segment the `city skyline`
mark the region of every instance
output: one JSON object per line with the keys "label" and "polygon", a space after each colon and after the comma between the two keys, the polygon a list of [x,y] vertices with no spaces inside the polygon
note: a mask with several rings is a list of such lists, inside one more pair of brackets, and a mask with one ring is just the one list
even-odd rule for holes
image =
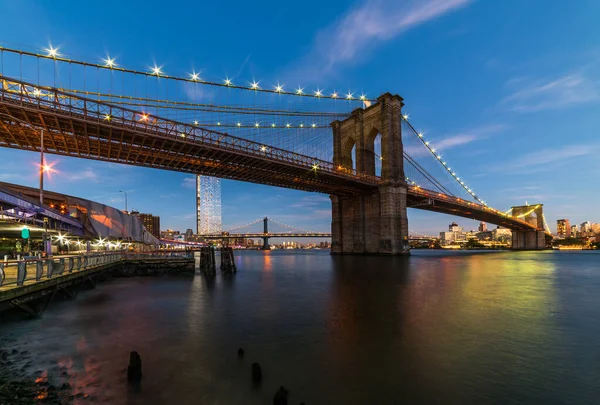
{"label": "city skyline", "polygon": [[[505,211],[514,205],[542,203],[553,233],[557,219],[568,218],[575,224],[598,220],[590,202],[598,199],[598,191],[586,186],[600,167],[594,156],[600,148],[590,128],[599,123],[593,109],[600,96],[598,81],[598,45],[588,36],[580,35],[592,29],[590,7],[600,9],[599,5],[562,7],[558,4],[506,2],[488,10],[481,1],[451,0],[446,1],[402,2],[412,19],[400,18],[401,6],[384,1],[363,3],[347,8],[341,3],[328,5],[327,15],[300,26],[277,9],[263,11],[273,28],[287,35],[269,39],[269,46],[261,44],[267,27],[247,24],[248,38],[231,37],[225,30],[215,44],[196,36],[184,22],[181,33],[143,39],[133,46],[119,41],[128,29],[150,34],[150,26],[174,12],[167,9],[165,15],[153,16],[151,1],[146,9],[132,11],[140,14],[140,20],[129,21],[123,31],[101,32],[104,18],[125,18],[129,5],[122,6],[124,16],[107,14],[112,7],[95,10],[87,23],[93,27],[82,36],[77,14],[91,10],[87,6],[43,6],[31,2],[2,4],[8,12],[26,12],[48,36],[41,38],[15,21],[7,21],[2,30],[3,45],[14,43],[40,49],[51,43],[70,54],[93,58],[104,57],[107,52],[137,67],[157,62],[172,70],[198,63],[208,76],[233,76],[240,81],[261,80],[330,88],[349,88],[375,97],[386,90],[396,92],[405,98],[405,110],[469,184],[492,206]],[[164,228],[180,229],[195,228],[195,176],[52,156],[57,171],[47,183],[48,189],[98,201],[124,209],[124,197],[118,190],[128,191],[130,208],[160,216]],[[314,231],[329,231],[331,214],[329,196],[251,184],[222,180],[223,228],[267,216]],[[35,187],[37,180],[36,154],[4,149],[0,151],[0,180]],[[433,234],[453,220],[467,229],[476,229],[479,222],[409,209],[410,231]],[[230,19],[251,12],[242,4],[227,10]],[[565,26],[558,32],[549,22],[559,14]],[[210,4],[211,13],[222,15],[221,5]],[[352,25],[361,35],[344,29]],[[569,184],[569,192],[563,192],[562,184]],[[331,46],[321,36],[330,35]],[[518,39],[535,37],[536,41],[522,41]],[[345,51],[336,53],[335,46]],[[399,22],[389,23],[396,16]]]}

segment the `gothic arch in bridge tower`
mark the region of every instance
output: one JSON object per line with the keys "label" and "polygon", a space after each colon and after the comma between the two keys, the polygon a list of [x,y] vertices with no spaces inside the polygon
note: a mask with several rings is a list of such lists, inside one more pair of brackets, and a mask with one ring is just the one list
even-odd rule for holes
{"label": "gothic arch in bridge tower", "polygon": [[354,137],[349,137],[344,140],[344,142],[342,146],[342,150],[341,165],[346,168],[351,170],[355,170],[357,168],[355,158],[356,160],[356,142]]}
{"label": "gothic arch in bridge tower", "polygon": [[[372,176],[380,175],[380,185],[376,191],[361,195],[342,196],[332,195],[332,253],[399,254],[408,254],[408,223],[406,215],[406,187],[403,164],[403,152],[401,128],[401,111],[403,104],[401,96],[386,93],[379,97],[376,103],[365,109],[361,108],[355,109],[345,121],[335,121],[331,124],[333,133],[333,163],[340,170],[347,171],[355,168],[356,174]],[[355,161],[353,165],[352,152],[353,147],[355,151]],[[381,163],[380,174],[376,168],[379,162]],[[378,150],[376,154],[376,143]]]}

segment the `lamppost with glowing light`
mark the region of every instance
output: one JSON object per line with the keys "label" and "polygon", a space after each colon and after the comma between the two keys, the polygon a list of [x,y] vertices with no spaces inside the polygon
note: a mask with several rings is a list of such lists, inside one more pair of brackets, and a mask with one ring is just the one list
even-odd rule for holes
{"label": "lamppost with glowing light", "polygon": [[[39,192],[40,208],[43,208],[43,175],[45,171],[50,171],[50,166],[46,165],[44,161],[44,129],[40,128],[41,135],[40,136],[40,171],[39,176],[40,188]],[[31,128],[33,128],[30,123],[24,121],[9,114],[0,113],[0,115],[6,116],[13,120],[17,121]]]}
{"label": "lamppost with glowing light", "polygon": [[[46,165],[44,161],[44,129],[40,127],[40,157],[39,186],[39,193],[40,209],[43,209],[43,179],[45,171],[50,171],[50,166]],[[0,114],[27,126],[28,127],[33,128],[31,124],[25,121],[15,117],[9,114],[1,113]],[[43,251],[47,253],[46,250],[47,228],[47,218],[44,218],[45,230],[42,236]]]}

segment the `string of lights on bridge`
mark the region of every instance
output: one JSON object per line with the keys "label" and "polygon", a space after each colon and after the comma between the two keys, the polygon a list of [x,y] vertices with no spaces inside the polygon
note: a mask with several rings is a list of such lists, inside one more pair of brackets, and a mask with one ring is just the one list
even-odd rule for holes
{"label": "string of lights on bridge", "polygon": [[[330,125],[319,125],[315,123],[306,124],[302,123],[296,124],[292,124],[288,122],[284,123],[274,123],[276,122],[266,123],[257,122],[249,123],[243,123],[239,121],[234,124],[218,121],[215,123],[202,123],[194,119],[193,124],[197,126],[204,127],[242,128],[268,128],[279,129],[283,128],[292,129],[317,129],[330,128]],[[55,93],[46,93],[36,88],[33,92],[33,95],[39,98],[46,98],[55,97]],[[59,89],[62,91],[77,93],[93,93],[97,94],[99,93],[92,92],[72,91],[64,89]],[[140,114],[141,120],[145,120],[144,114]],[[122,102],[118,102],[114,104],[127,104]],[[43,86],[39,86],[41,89],[46,90]],[[108,114],[105,118],[110,121]],[[256,112],[249,112],[249,114],[256,114]],[[151,105],[145,105],[149,107],[156,107]],[[293,111],[290,115],[296,115]],[[9,81],[5,80],[2,80],[3,83]],[[240,113],[235,110],[236,115]],[[179,110],[181,108],[173,107]],[[120,97],[128,97],[126,96],[117,96]],[[269,111],[268,114],[272,114]]]}
{"label": "string of lights on bridge", "polygon": [[422,132],[417,131],[409,121],[409,114],[403,114],[402,119],[407,123],[430,153],[436,158],[449,174],[475,199],[483,205],[487,207],[487,204],[483,200],[479,198],[473,190],[465,184],[464,180],[461,179],[449,166],[442,158],[441,154],[432,146],[430,141],[425,140],[425,138]]}
{"label": "string of lights on bridge", "polygon": [[[220,105],[180,101],[166,100],[115,94],[73,89],[61,88],[57,90],[79,95],[94,96],[101,98],[109,98],[112,104],[128,105],[155,108],[207,112],[246,114],[283,115],[295,116],[343,118],[350,115],[345,113],[327,112],[303,111],[279,109],[269,109],[254,107],[249,107],[226,105]],[[38,89],[36,96],[41,97],[52,97],[56,96],[52,92],[44,93]],[[44,86],[37,86],[41,89],[49,91],[52,89]],[[139,103],[122,101],[120,100],[127,100],[141,102]],[[141,104],[142,101],[147,104]]]}
{"label": "string of lights on bridge", "polygon": [[183,82],[195,83],[205,85],[258,92],[285,95],[290,96],[305,97],[323,99],[342,100],[362,102],[372,102],[376,101],[367,98],[366,94],[361,94],[356,96],[354,92],[342,93],[336,91],[326,94],[323,89],[318,88],[312,91],[305,91],[304,87],[299,86],[292,91],[288,91],[284,89],[284,85],[280,83],[273,85],[271,89],[267,88],[261,87],[260,82],[255,80],[246,85],[234,84],[232,79],[225,77],[221,82],[206,80],[201,78],[199,73],[194,71],[186,75],[188,77],[168,75],[162,70],[162,66],[155,64],[149,67],[148,71],[143,71],[129,68],[121,67],[117,64],[116,58],[108,56],[102,59],[102,63],[97,63],[76,59],[71,59],[63,57],[58,48],[51,45],[43,50],[46,53],[38,53],[0,46],[0,51],[13,53],[77,65],[127,73],[149,77],[154,77]]}

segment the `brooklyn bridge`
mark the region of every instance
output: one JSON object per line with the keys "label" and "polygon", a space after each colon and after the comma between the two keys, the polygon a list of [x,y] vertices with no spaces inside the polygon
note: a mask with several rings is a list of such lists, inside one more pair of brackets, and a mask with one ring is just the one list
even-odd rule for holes
{"label": "brooklyn bridge", "polygon": [[493,208],[474,192],[423,135],[405,112],[405,100],[395,93],[384,93],[375,98],[317,90],[310,92],[300,88],[287,92],[281,83],[264,89],[258,81],[239,86],[227,78],[221,82],[204,80],[196,73],[178,76],[166,75],[157,65],[146,71],[121,67],[112,59],[94,62],[64,57],[54,48],[43,54],[0,47],[2,59],[0,101],[0,146],[30,151],[209,176],[326,194],[330,196],[332,209],[332,254],[356,253],[397,255],[409,253],[407,208],[437,212],[492,223],[513,230],[513,249],[541,249],[545,247],[547,230],[541,204],[514,207],[507,211]]}

